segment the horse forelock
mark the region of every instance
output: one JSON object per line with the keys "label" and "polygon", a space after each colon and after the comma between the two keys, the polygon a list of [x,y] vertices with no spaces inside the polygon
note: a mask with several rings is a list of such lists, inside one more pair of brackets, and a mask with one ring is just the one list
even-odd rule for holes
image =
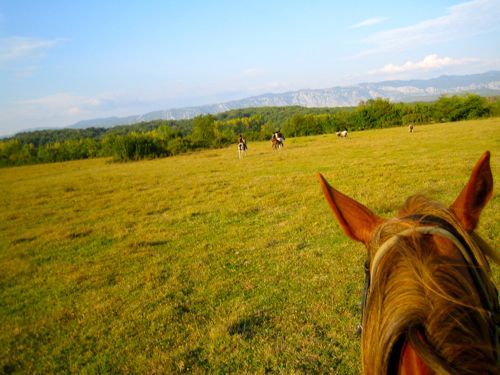
{"label": "horse forelock", "polygon": [[[451,259],[437,251],[438,244],[432,236],[416,234],[399,238],[379,262],[364,315],[362,353],[365,372],[386,373],[391,361],[399,355],[393,350],[402,337],[408,340],[425,363],[437,372],[486,373],[497,373],[496,350],[493,344],[492,317],[482,306],[481,298],[473,281],[466,270],[466,264],[456,259]],[[437,217],[449,223],[466,242],[481,265],[487,265],[481,272],[487,286],[489,297],[498,304],[495,288],[489,277],[489,270],[485,256],[484,242],[476,241],[477,235],[470,235],[461,227],[458,221],[446,207],[419,196],[415,196],[408,199],[396,219],[390,220],[381,225],[375,233],[368,247],[372,259],[380,246],[390,238],[419,223],[407,219],[413,215]]]}

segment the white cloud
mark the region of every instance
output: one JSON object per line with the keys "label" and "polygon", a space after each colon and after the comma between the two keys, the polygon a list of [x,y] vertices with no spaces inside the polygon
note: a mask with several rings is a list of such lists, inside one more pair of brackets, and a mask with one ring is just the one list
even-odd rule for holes
{"label": "white cloud", "polygon": [[50,49],[55,47],[61,43],[64,39],[46,39],[22,37],[8,37],[6,38],[0,38],[0,63],[17,62],[42,56]]}
{"label": "white cloud", "polygon": [[80,115],[82,111],[82,109],[78,107],[70,107],[65,113],[71,116],[74,115]]}
{"label": "white cloud", "polygon": [[13,102],[0,104],[0,135],[12,134],[22,129],[42,127],[55,127],[66,126],[84,119],[101,117],[129,115],[134,113],[133,102],[134,99],[123,94],[101,93],[94,96],[87,96],[66,92],[62,92],[51,95],[27,100],[21,100]]}
{"label": "white cloud", "polygon": [[428,71],[435,70],[455,65],[460,65],[479,62],[480,60],[476,58],[469,58],[455,59],[448,57],[440,57],[436,54],[432,54],[423,58],[423,60],[414,62],[411,60],[399,65],[395,64],[386,64],[383,68],[371,71],[370,74],[395,74],[412,72],[423,71]]}
{"label": "white cloud", "polygon": [[362,21],[351,26],[350,28],[353,29],[370,26],[378,24],[383,22],[387,20],[387,18],[377,17],[372,17],[374,18],[369,18]]}
{"label": "white cloud", "polygon": [[30,77],[41,67],[33,65],[32,65],[30,66],[23,66],[17,67],[13,69],[14,75],[16,78],[21,79],[25,79]]}
{"label": "white cloud", "polygon": [[46,108],[57,109],[61,109],[67,106],[73,105],[74,103],[79,102],[83,99],[81,96],[74,95],[69,93],[60,93],[51,95],[39,98],[27,100],[16,102],[21,105],[34,106],[42,106]]}
{"label": "white cloud", "polygon": [[411,49],[420,46],[461,39],[489,32],[499,28],[498,18],[500,19],[500,0],[475,0],[449,7],[446,15],[436,18],[426,20],[406,27],[393,29],[375,33],[363,41],[373,46],[372,48],[358,55],[360,57],[373,53],[390,51],[394,52]]}
{"label": "white cloud", "polygon": [[18,101],[14,103],[9,110],[13,114],[23,119],[27,122],[34,122],[37,120],[44,119],[49,123],[57,126],[66,125],[70,123],[75,122],[87,116],[92,116],[97,113],[101,113],[106,112],[113,107],[115,101],[111,96],[100,95],[96,97],[89,97],[64,92],[33,99]]}
{"label": "white cloud", "polygon": [[247,68],[249,69],[245,69],[241,74],[242,77],[245,78],[254,78],[262,75],[262,71],[260,69],[256,68]]}

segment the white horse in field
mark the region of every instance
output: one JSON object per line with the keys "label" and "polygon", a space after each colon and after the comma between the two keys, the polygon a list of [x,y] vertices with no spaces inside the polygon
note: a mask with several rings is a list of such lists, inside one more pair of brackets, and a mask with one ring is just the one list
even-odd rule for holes
{"label": "white horse in field", "polygon": [[337,131],[336,133],[337,137],[347,138],[348,134],[348,131],[346,130],[342,130],[344,131]]}

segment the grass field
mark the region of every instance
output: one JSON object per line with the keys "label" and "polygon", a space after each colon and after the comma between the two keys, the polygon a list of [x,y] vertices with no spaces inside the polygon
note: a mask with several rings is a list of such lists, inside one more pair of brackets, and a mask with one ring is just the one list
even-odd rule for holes
{"label": "grass field", "polygon": [[[500,119],[484,120],[417,127],[412,135],[404,127],[352,133],[349,139],[338,139],[333,135],[288,139],[284,150],[272,152],[269,142],[249,144],[248,157],[239,161],[236,146],[162,159],[114,165],[103,159],[0,169],[0,373],[94,372],[145,373],[207,372],[214,373],[314,373],[359,374],[359,341],[355,335],[363,284],[364,248],[346,238],[335,222],[314,174],[320,170],[332,185],[372,208],[378,215],[391,216],[409,195],[419,193],[450,204],[464,185],[476,160],[486,150],[491,150],[493,177],[500,178]],[[500,200],[497,192],[483,213],[478,232],[497,249],[500,231]],[[500,285],[500,266],[492,267],[496,286]]]}

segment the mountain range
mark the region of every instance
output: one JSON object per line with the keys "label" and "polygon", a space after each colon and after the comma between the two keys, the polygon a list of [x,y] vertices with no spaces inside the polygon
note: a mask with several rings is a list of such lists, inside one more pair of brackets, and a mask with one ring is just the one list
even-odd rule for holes
{"label": "mountain range", "polygon": [[474,93],[482,95],[500,95],[500,71],[490,71],[485,73],[468,75],[444,75],[436,78],[424,80],[396,80],[373,83],[361,83],[350,86],[340,86],[323,89],[305,89],[281,93],[274,93],[264,94],[243,99],[208,105],[155,111],[141,115],[124,117],[113,117],[81,121],[69,127],[71,128],[108,127],[119,125],[127,125],[140,122],[162,119],[172,120],[189,119],[204,114],[214,114],[236,109],[255,107],[274,106],[332,107],[356,106],[361,101],[377,98],[385,98],[395,102],[431,101],[442,95],[449,94]]}

